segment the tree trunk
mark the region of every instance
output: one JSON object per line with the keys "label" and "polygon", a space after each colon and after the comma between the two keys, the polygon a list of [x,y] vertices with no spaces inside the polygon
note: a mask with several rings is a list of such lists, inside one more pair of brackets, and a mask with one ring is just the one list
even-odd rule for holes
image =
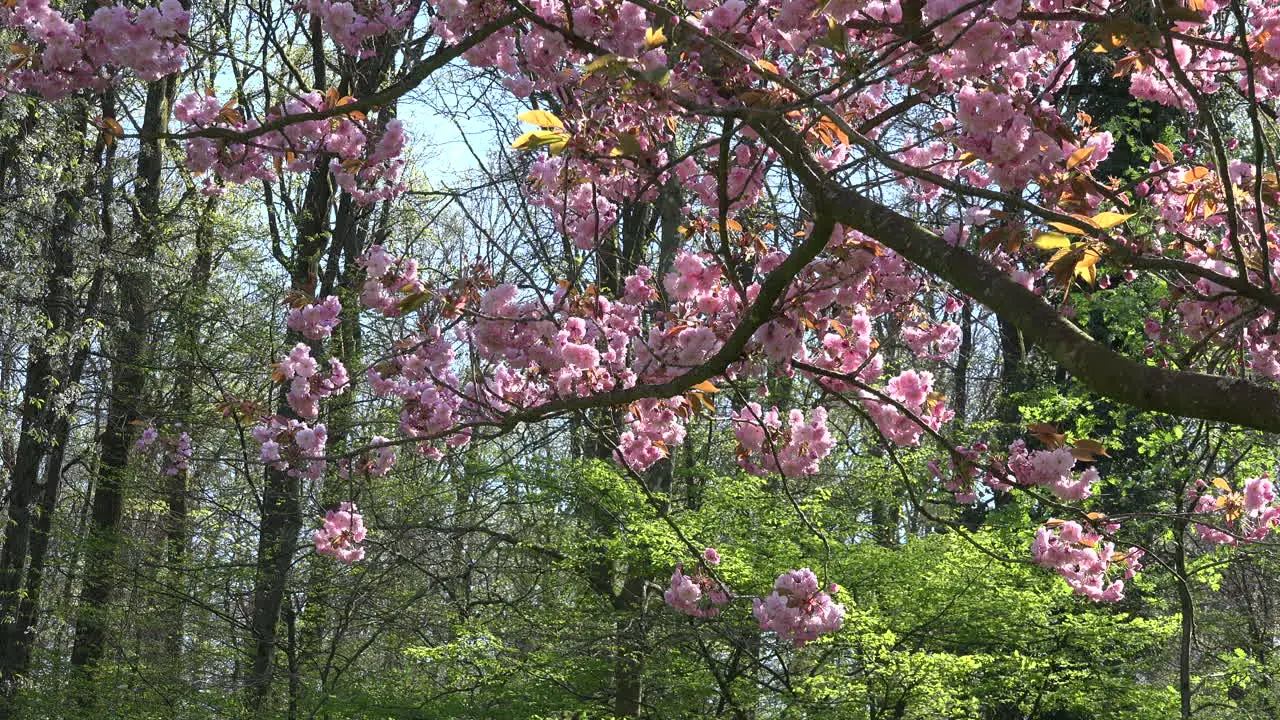
{"label": "tree trunk", "polygon": [[[251,628],[254,640],[253,662],[248,681],[249,705],[260,713],[265,709],[272,683],[274,654],[278,644],[277,630],[301,526],[300,503],[300,480],[280,470],[267,468],[264,488]],[[292,290],[309,293],[314,291],[317,279],[316,267],[329,243],[328,227],[330,201],[332,196],[327,159],[321,156],[311,172],[301,213],[296,222],[298,232],[295,253],[288,263]],[[299,332],[291,330],[285,334],[286,348],[304,340]],[[284,417],[297,417],[282,396],[277,410]],[[318,355],[318,344],[312,343],[314,354]]]}
{"label": "tree trunk", "polygon": [[[76,619],[76,632],[71,661],[74,668],[92,667],[104,654],[107,606],[116,583],[113,568],[118,547],[130,447],[133,441],[135,422],[141,417],[150,351],[152,284],[151,266],[158,244],[164,236],[161,202],[162,143],[159,139],[145,139],[140,142],[137,170],[136,204],[133,216],[134,241],[130,260],[118,271],[116,284],[121,316],[114,349],[113,368],[106,423],[101,437],[101,459],[95,485],[85,564],[85,578]],[[167,131],[170,110],[176,85],[172,78],[148,84],[141,136],[153,138]],[[104,219],[110,216],[109,193],[104,190]],[[104,116],[114,116],[113,108],[104,107]]]}
{"label": "tree trunk", "polygon": [[[58,224],[43,241],[43,253],[49,268],[43,311],[48,321],[47,340],[30,345],[20,424],[20,436],[8,492],[8,519],[4,544],[0,551],[0,620],[3,624],[3,633],[0,637],[0,691],[7,700],[16,692],[16,684],[24,666],[25,646],[29,641],[21,616],[22,600],[18,591],[22,583],[34,526],[31,504],[34,499],[39,471],[54,444],[60,390],[79,380],[59,371],[50,350],[70,329],[73,301],[71,287],[75,263],[72,243],[81,220],[84,203],[94,181],[91,176],[82,187],[67,187],[58,194],[54,209],[61,213]],[[86,127],[87,107],[78,102],[72,126]],[[8,701],[0,705],[0,717],[8,716]]]}
{"label": "tree trunk", "polygon": [[[200,344],[202,340],[201,310],[212,273],[213,251],[210,242],[210,220],[216,206],[216,199],[210,199],[205,206],[200,225],[195,233],[196,251],[178,323],[181,332],[175,382],[174,415],[182,420],[186,429],[194,413],[194,391]],[[186,560],[188,537],[188,493],[189,469],[183,469],[165,477],[166,513],[164,521],[165,545],[165,562],[170,574],[179,578]],[[180,599],[173,603],[165,635],[166,652],[172,664],[171,670],[180,673],[183,641],[184,601]]]}

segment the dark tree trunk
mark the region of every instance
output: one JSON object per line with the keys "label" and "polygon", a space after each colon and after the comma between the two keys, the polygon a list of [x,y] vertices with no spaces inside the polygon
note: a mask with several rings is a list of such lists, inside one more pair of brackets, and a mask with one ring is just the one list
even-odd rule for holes
{"label": "dark tree trunk", "polygon": [[[253,662],[248,681],[250,706],[260,712],[265,711],[273,678],[274,655],[278,645],[278,626],[301,526],[300,501],[300,479],[280,470],[267,468],[264,488],[251,628],[254,640]],[[329,209],[332,196],[327,158],[321,156],[310,174],[302,209],[296,221],[298,232],[294,256],[288,259],[292,290],[308,293],[315,291],[318,278],[316,269],[329,244]],[[286,348],[304,340],[300,334],[291,330],[285,336]],[[282,397],[277,410],[282,416],[296,417]]]}
{"label": "dark tree trunk", "polygon": [[[0,551],[0,620],[3,624],[3,634],[0,638],[0,691],[7,700],[0,707],[0,717],[9,714],[7,701],[17,690],[16,683],[25,666],[26,647],[30,641],[22,616],[23,599],[19,593],[38,518],[32,511],[40,468],[65,433],[58,432],[66,420],[58,422],[60,390],[79,380],[79,371],[70,377],[69,368],[61,367],[51,350],[69,330],[73,319],[71,283],[74,275],[75,255],[72,243],[82,219],[85,197],[90,194],[95,181],[91,174],[83,186],[67,188],[58,194],[54,208],[60,215],[58,223],[43,241],[43,253],[49,272],[43,308],[49,327],[45,342],[34,343],[30,346],[20,421],[20,435],[8,492],[8,519],[4,544]],[[87,105],[78,102],[69,131],[84,131],[87,125]]]}
{"label": "dark tree trunk", "polygon": [[[85,564],[85,578],[76,619],[76,631],[71,660],[73,667],[84,668],[96,664],[105,650],[107,606],[117,583],[113,569],[118,548],[130,447],[133,441],[136,421],[141,418],[143,398],[148,378],[146,369],[151,349],[150,337],[152,290],[151,266],[156,250],[165,233],[161,206],[162,140],[147,139],[140,142],[135,209],[133,215],[134,240],[129,261],[118,270],[116,285],[121,315],[114,345],[112,378],[108,401],[107,420],[101,436],[101,460],[95,484]],[[148,84],[141,136],[151,139],[166,132],[176,84],[172,78]],[[104,220],[110,217],[110,193],[104,189]],[[114,116],[114,108],[104,107],[104,116]]]}
{"label": "dark tree trunk", "polygon": [[[178,323],[180,334],[173,406],[174,416],[182,420],[184,429],[189,431],[191,419],[194,415],[194,392],[202,335],[202,309],[212,273],[213,251],[210,241],[210,222],[216,206],[216,199],[210,199],[204,209],[195,236],[196,250]],[[188,501],[189,469],[182,469],[166,477],[165,489],[166,511],[164,522],[165,546],[165,563],[170,573],[177,578],[182,573],[188,550]],[[184,601],[180,599],[173,603],[165,634],[166,653],[170,659],[174,673],[180,672],[183,641]]]}

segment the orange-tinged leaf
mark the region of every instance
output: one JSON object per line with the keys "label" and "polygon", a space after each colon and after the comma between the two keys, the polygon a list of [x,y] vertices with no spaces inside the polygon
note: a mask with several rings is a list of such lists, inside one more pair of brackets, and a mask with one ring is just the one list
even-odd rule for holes
{"label": "orange-tinged leaf", "polygon": [[839,140],[841,144],[848,145],[849,143],[849,137],[840,126],[839,124],[828,118],[823,117],[823,124],[829,126],[830,130],[835,137]]}
{"label": "orange-tinged leaf", "polygon": [[1224,478],[1219,477],[1212,479],[1211,484],[1215,487],[1226,492],[1230,492],[1231,488],[1228,482]]}
{"label": "orange-tinged leaf", "polygon": [[[1085,234],[1085,231],[1078,226],[1061,222],[1049,222],[1047,224],[1063,233],[1077,235]],[[1084,226],[1086,223],[1082,223]]]}
{"label": "orange-tinged leaf", "polygon": [[531,143],[533,142],[535,133],[534,130],[523,134],[514,141],[510,147],[512,149],[531,149]]}
{"label": "orange-tinged leaf", "polygon": [[765,70],[775,75],[781,75],[781,71],[776,65],[769,61],[763,59],[755,60],[755,66],[760,69]]}
{"label": "orange-tinged leaf", "polygon": [[424,306],[431,299],[431,293],[423,291],[411,294],[402,299],[398,306],[399,311],[404,314],[417,310]]}
{"label": "orange-tinged leaf", "polygon": [[610,71],[619,68],[625,68],[628,60],[613,54],[607,54],[599,57],[587,64],[583,70],[583,79],[587,78],[596,72],[601,71]]}
{"label": "orange-tinged leaf", "polygon": [[1084,248],[1081,258],[1077,260],[1073,270],[1073,274],[1088,283],[1093,284],[1096,279],[1096,266],[1101,259],[1100,253],[1092,247]]}
{"label": "orange-tinged leaf", "polygon": [[1073,169],[1088,160],[1096,150],[1097,146],[1085,146],[1079,148],[1071,154],[1067,161],[1067,169]]}
{"label": "orange-tinged leaf", "polygon": [[524,112],[517,115],[518,120],[531,124],[543,129],[563,129],[564,125],[562,121],[552,113],[542,110],[535,109]]}
{"label": "orange-tinged leaf", "polygon": [[1060,249],[1069,247],[1071,243],[1070,239],[1064,234],[1055,232],[1040,232],[1035,235],[1033,239],[1033,244],[1038,248],[1045,250]]}
{"label": "orange-tinged leaf", "polygon": [[1136,214],[1124,214],[1112,212],[1102,212],[1092,217],[1091,220],[1098,228],[1106,230],[1124,223]]}
{"label": "orange-tinged leaf", "polygon": [[1112,77],[1123,77],[1138,71],[1142,70],[1146,67],[1141,56],[1137,54],[1133,54],[1125,57],[1118,61],[1115,66],[1115,70]]}
{"label": "orange-tinged leaf", "polygon": [[1157,158],[1166,164],[1173,164],[1175,159],[1171,150],[1169,147],[1161,143],[1154,143],[1154,150],[1155,148]]}
{"label": "orange-tinged leaf", "polygon": [[647,49],[655,48],[667,42],[667,39],[661,28],[647,28],[645,32],[645,37],[644,44]]}
{"label": "orange-tinged leaf", "polygon": [[1002,225],[984,234],[978,241],[979,247],[984,250],[991,250],[1003,245],[1013,230],[1009,225]]}
{"label": "orange-tinged leaf", "polygon": [[1055,426],[1047,423],[1036,423],[1027,426],[1027,432],[1051,449],[1055,449],[1062,446],[1065,439],[1065,435],[1059,432]]}
{"label": "orange-tinged leaf", "polygon": [[559,154],[567,145],[570,136],[564,132],[548,130],[540,130],[523,133],[512,145],[510,149],[535,149],[539,147],[547,146],[553,155]]}
{"label": "orange-tinged leaf", "polygon": [[1188,194],[1184,208],[1184,222],[1189,222],[1194,216],[1200,201],[1200,195],[1199,190]]}
{"label": "orange-tinged leaf", "polygon": [[1210,170],[1206,167],[1202,166],[1198,166],[1183,173],[1181,177],[1182,182],[1190,184],[1205,178],[1210,175]]}
{"label": "orange-tinged leaf", "polygon": [[1071,451],[1073,456],[1078,460],[1089,462],[1094,461],[1099,456],[1104,456],[1109,457],[1106,449],[1103,444],[1095,440],[1084,438],[1075,441],[1072,445]]}
{"label": "orange-tinged leaf", "polygon": [[637,156],[644,153],[644,148],[635,135],[629,132],[623,132],[615,135],[618,145],[615,150],[619,156]]}
{"label": "orange-tinged leaf", "polygon": [[709,380],[693,385],[692,389],[704,393],[714,393],[719,391],[717,387]]}

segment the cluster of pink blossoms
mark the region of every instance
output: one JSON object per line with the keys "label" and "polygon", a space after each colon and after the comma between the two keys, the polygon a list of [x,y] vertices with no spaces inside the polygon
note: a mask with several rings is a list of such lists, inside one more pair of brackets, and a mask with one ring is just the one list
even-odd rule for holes
{"label": "cluster of pink blossoms", "polygon": [[287,324],[289,328],[296,330],[309,339],[318,340],[329,337],[338,324],[342,308],[338,298],[334,296],[327,296],[322,301],[291,309],[288,315]]}
{"label": "cluster of pink blossoms", "polygon": [[[820,461],[828,455],[836,443],[826,424],[827,414],[825,408],[817,407],[811,413],[812,419],[807,422],[801,410],[791,409],[785,430],[776,406],[765,413],[758,403],[750,402],[734,418],[734,432],[740,446],[738,457],[739,464],[750,473],[761,475],[774,471],[788,477],[803,477],[818,472]],[[756,455],[761,456],[758,464],[749,458]]]}
{"label": "cluster of pink blossoms", "polygon": [[726,588],[717,580],[703,573],[700,569],[691,576],[685,575],[683,563],[678,563],[670,581],[670,585],[664,594],[666,604],[679,612],[696,617],[715,618],[730,601],[731,597]]}
{"label": "cluster of pink blossoms", "polygon": [[319,479],[324,473],[326,465],[324,458],[327,435],[326,427],[319,423],[313,425],[294,419],[276,415],[262,419],[251,431],[254,438],[261,444],[260,459],[269,466],[293,476]]}
{"label": "cluster of pink blossoms", "polygon": [[175,476],[189,469],[190,460],[193,454],[192,440],[189,434],[185,431],[180,432],[176,438],[169,438],[161,439],[160,433],[154,426],[148,425],[141,434],[136,444],[137,450],[146,450],[159,440],[164,450],[164,459],[163,472],[169,476]]}
{"label": "cluster of pink blossoms", "polygon": [[[464,317],[447,337],[436,325],[423,325],[397,343],[398,354],[368,371],[374,394],[401,399],[401,430],[426,442],[450,436],[450,427],[476,422],[499,422],[504,414],[529,410],[555,400],[668,381],[707,361],[736,329],[744,310],[760,291],[759,281],[739,291],[713,255],[680,252],[662,281],[674,310],[650,323],[646,336],[642,322],[647,306],[661,295],[653,272],[643,265],[622,281],[621,294],[613,297],[589,287],[580,292],[563,285],[548,297],[524,296],[513,283],[494,284],[482,269],[441,289],[425,289],[414,260],[395,256],[375,245],[359,260],[367,273],[361,303],[391,317],[430,304],[430,312]],[[910,267],[860,234],[839,229],[831,243],[838,256],[813,262],[788,294],[782,315],[760,327],[748,344],[742,360],[731,365],[726,376],[739,380],[762,374],[767,363],[775,363],[786,373],[799,360],[874,383],[883,367],[870,336],[873,316],[901,310],[920,287]],[[823,408],[810,413],[769,411],[754,406],[732,418],[743,449],[744,466],[756,473],[783,472],[793,476],[814,474],[834,445]],[[615,459],[637,471],[650,467],[683,441],[695,400],[714,412],[715,404],[702,388],[680,397],[643,399],[629,405]],[[931,393],[932,375],[908,371],[891,380],[886,391],[921,418],[917,421],[867,394],[858,396],[892,437],[905,444],[917,442],[922,426],[937,428],[952,416],[942,400]],[[460,379],[454,362],[460,345],[471,355],[472,376]],[[928,355],[947,349],[944,334],[917,345]],[[771,252],[757,268],[768,273],[785,261],[786,253]],[[823,340],[822,355],[812,356],[806,338],[811,327]],[[843,380],[823,376],[822,382],[835,392],[849,389]],[[456,433],[448,444],[462,444],[469,436]]]}
{"label": "cluster of pink blossoms", "polygon": [[[771,595],[754,601],[754,615],[761,630],[774,632],[779,638],[800,647],[822,636],[839,630],[845,613],[843,605],[835,603],[827,593],[821,590],[816,576],[808,567],[785,573],[778,577]],[[829,590],[835,591],[834,584]]]}
{"label": "cluster of pink blossoms", "polygon": [[[187,125],[185,133],[214,128],[252,134],[243,141],[197,136],[186,141],[186,166],[197,174],[211,173],[205,179],[204,191],[212,195],[223,191],[214,181],[214,175],[231,184],[241,184],[254,180],[275,181],[278,171],[310,172],[318,156],[331,155],[329,169],[338,185],[363,206],[394,197],[408,187],[400,180],[406,162],[401,156],[407,138],[400,119],[390,119],[375,140],[371,140],[369,124],[360,111],[342,112],[323,119],[291,122],[276,130],[260,132],[263,122],[245,119],[232,103],[226,105],[210,94],[190,93],[178,99],[173,110],[176,118]],[[339,110],[354,99],[327,92],[312,91],[290,99],[267,113],[265,123],[288,120],[290,116]]]}
{"label": "cluster of pink blossoms", "polygon": [[365,269],[367,277],[364,283],[360,300],[365,306],[375,310],[387,317],[398,317],[401,313],[400,304],[407,298],[423,292],[424,288],[418,277],[418,262],[411,258],[395,258],[380,245],[372,245],[356,262]]}
{"label": "cluster of pink blossoms", "polygon": [[418,451],[437,460],[442,454],[439,448],[430,443],[434,439],[447,436],[446,443],[449,447],[458,447],[470,441],[470,431],[456,429],[462,419],[460,412],[464,404],[464,395],[459,388],[460,383],[452,367],[455,359],[453,348],[435,324],[409,339],[414,349],[410,353],[397,355],[391,361],[369,368],[367,375],[375,396],[396,398],[400,401],[399,428],[405,437],[422,439]]}
{"label": "cluster of pink blossoms", "polygon": [[681,415],[689,410],[689,402],[683,398],[674,398],[667,400],[643,399],[633,404],[629,416],[628,429],[619,436],[615,458],[618,463],[639,471],[643,471],[669,454],[669,449],[683,442],[686,430]]}
{"label": "cluster of pink blossoms", "polygon": [[366,46],[367,41],[406,27],[416,14],[417,4],[382,0],[364,0],[356,4],[339,0],[302,0],[297,8],[321,19],[322,29],[346,54],[364,58],[376,54],[372,48]]}
{"label": "cluster of pink blossoms", "polygon": [[338,510],[329,510],[324,518],[322,527],[314,532],[313,540],[316,551],[320,554],[332,556],[350,564],[363,559],[366,550],[359,544],[365,539],[367,532],[363,522],[363,516],[357,512],[357,508],[352,502],[342,502]]}
{"label": "cluster of pink blossoms", "polygon": [[[771,594],[754,601],[754,615],[761,630],[774,632],[779,638],[798,647],[840,629],[845,610],[842,605],[834,603],[829,595],[821,590],[816,575],[807,568],[785,572],[776,579]],[[691,576],[684,573],[684,563],[678,563],[664,596],[666,604],[676,611],[696,617],[715,618],[732,599],[732,593],[704,569],[720,564],[721,555],[711,547],[704,550],[697,569]],[[833,584],[829,589],[836,592]]]}
{"label": "cluster of pink blossoms", "polygon": [[191,438],[186,431],[180,433],[174,446],[166,455],[166,465],[164,471],[166,475],[175,476],[189,469],[189,463],[193,453]]}
{"label": "cluster of pink blossoms", "polygon": [[367,469],[370,475],[377,477],[385,476],[395,465],[397,458],[394,446],[389,445],[390,441],[387,437],[374,435],[371,439],[371,443],[374,447],[374,457],[368,462]]}
{"label": "cluster of pink blossoms", "polygon": [[320,372],[318,363],[311,355],[311,348],[304,343],[299,343],[277,364],[276,377],[291,384],[285,398],[292,409],[302,418],[312,420],[319,416],[319,401],[324,398],[343,394],[349,388],[349,378],[345,367],[337,357],[328,358],[328,372]]}
{"label": "cluster of pink blossoms", "polygon": [[1097,443],[1090,440],[1078,441],[1082,448],[1074,448],[1055,440],[1050,448],[1032,451],[1027,449],[1025,441],[1019,439],[1010,444],[1007,458],[989,454],[986,443],[977,443],[971,447],[958,447],[953,449],[949,472],[944,472],[937,461],[930,462],[929,469],[934,476],[940,479],[945,489],[953,493],[958,503],[967,504],[976,501],[979,483],[996,492],[1006,492],[1016,487],[1031,488],[1046,488],[1059,499],[1065,501],[1082,501],[1092,496],[1094,485],[1101,479],[1097,469],[1092,464],[1077,475],[1074,469],[1078,461],[1077,455],[1087,458],[1100,451],[1083,452]]}
{"label": "cluster of pink blossoms", "polygon": [[1243,493],[1233,491],[1224,479],[1216,478],[1211,484],[1199,479],[1188,491],[1188,501],[1194,502],[1194,513],[1212,517],[1213,525],[1197,522],[1195,526],[1200,538],[1206,542],[1217,544],[1236,545],[1242,542],[1253,542],[1266,538],[1280,523],[1280,506],[1274,485],[1267,476],[1245,480]]}
{"label": "cluster of pink blossoms", "polygon": [[978,492],[980,483],[993,489],[1002,490],[1008,489],[1008,485],[995,479],[980,466],[982,456],[988,449],[986,443],[975,443],[973,447],[955,447],[949,458],[949,471],[943,471],[941,464],[937,459],[929,461],[928,468],[932,475],[939,479],[944,489],[952,493],[956,503],[967,506],[977,501],[979,497]]}
{"label": "cluster of pink blossoms", "polygon": [[[1099,479],[1099,473],[1092,465],[1076,476],[1073,469],[1077,461],[1070,447],[1061,447],[1051,450],[1027,451],[1024,441],[1018,439],[1010,447],[1008,466],[1014,483],[1026,487],[1045,487],[1061,500],[1080,501],[1092,496],[1092,487]],[[1008,488],[990,478],[989,483],[999,490]]]}
{"label": "cluster of pink blossoms", "polygon": [[[290,407],[302,420],[276,415],[262,419],[251,432],[261,445],[261,460],[272,467],[295,475],[316,479],[323,474],[325,466],[324,456],[328,432],[323,424],[309,425],[307,421],[314,421],[319,415],[319,400],[342,394],[351,386],[345,366],[337,357],[328,358],[328,371],[322,372],[308,345],[298,342],[275,367],[272,379],[290,384],[285,398]],[[290,311],[289,326],[316,340],[327,338],[336,326],[336,319],[341,310],[336,298],[330,297],[321,302]]]}
{"label": "cluster of pink blossoms", "polygon": [[32,46],[16,42],[8,48],[16,57],[8,64],[9,74],[0,73],[0,97],[6,92],[34,91],[48,100],[58,100],[80,89],[104,90],[112,80],[114,69],[128,69],[143,80],[155,80],[181,70],[187,51],[185,40],[191,17],[177,0],[164,0],[157,6],[136,10],[123,4],[100,7],[86,20],[68,21],[62,13],[50,7],[48,0],[21,0],[0,7],[0,27],[15,30]]}
{"label": "cluster of pink blossoms", "polygon": [[395,465],[398,458],[395,448],[390,439],[380,435],[375,435],[370,440],[372,454],[366,454],[357,463],[344,458],[337,461],[337,474],[344,479],[352,478],[352,473],[365,473],[373,477],[381,477],[387,475]]}
{"label": "cluster of pink blossoms", "polygon": [[153,426],[148,426],[143,430],[137,443],[137,448],[140,450],[146,449],[159,438],[159,431]]}
{"label": "cluster of pink blossoms", "polygon": [[[1132,547],[1126,552],[1116,552],[1113,542],[1103,540],[1103,534],[1091,529],[1087,530],[1079,523],[1072,521],[1052,521],[1039,529],[1032,547],[1032,559],[1042,567],[1054,569],[1064,578],[1075,593],[1095,601],[1116,602],[1124,598],[1124,581],[1133,577],[1143,567],[1139,561],[1144,552]],[[1106,533],[1113,533],[1119,528],[1115,523],[1105,526]],[[1121,579],[1109,580],[1116,573],[1123,575]]]}
{"label": "cluster of pink blossoms", "polygon": [[930,372],[907,370],[890,379],[885,388],[885,394],[898,403],[903,409],[863,391],[859,394],[864,406],[879,429],[889,441],[899,446],[916,446],[926,429],[937,430],[955,416],[941,398],[933,394],[933,376]]}

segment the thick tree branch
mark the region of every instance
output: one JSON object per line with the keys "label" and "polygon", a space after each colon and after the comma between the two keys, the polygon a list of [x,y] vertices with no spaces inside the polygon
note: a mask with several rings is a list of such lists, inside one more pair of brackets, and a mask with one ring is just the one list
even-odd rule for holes
{"label": "thick tree branch", "polygon": [[835,221],[862,232],[981,303],[1018,328],[1028,340],[1038,346],[1092,391],[1143,410],[1224,422],[1271,432],[1280,432],[1280,390],[1243,379],[1162,369],[1128,358],[1094,339],[1043,299],[963,248],[954,247],[912,220],[848,188],[814,169],[811,163],[795,161],[807,155],[802,137],[775,122],[758,126],[808,191],[826,200],[822,203]]}

